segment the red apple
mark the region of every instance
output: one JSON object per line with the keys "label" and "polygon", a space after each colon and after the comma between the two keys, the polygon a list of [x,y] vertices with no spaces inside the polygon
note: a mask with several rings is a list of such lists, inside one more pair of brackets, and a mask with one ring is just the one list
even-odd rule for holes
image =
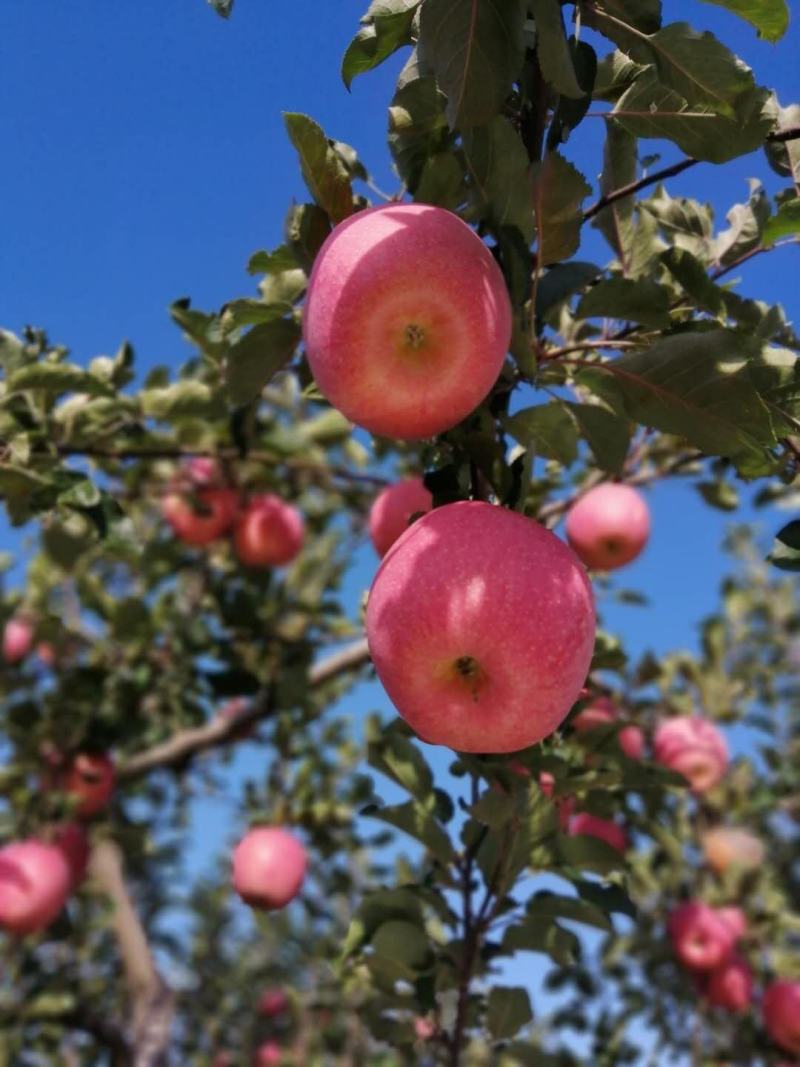
{"label": "red apple", "polygon": [[747,932],[748,926],[747,918],[743,910],[737,906],[724,906],[715,909],[720,919],[727,924],[734,937],[737,941],[745,937]]}
{"label": "red apple", "polygon": [[730,868],[736,868],[743,871],[756,869],[763,863],[765,856],[764,843],[760,838],[746,830],[733,827],[717,826],[701,836],[701,844],[707,863],[717,874],[722,874]]}
{"label": "red apple", "polygon": [[2,646],[3,657],[8,664],[16,664],[22,661],[30,652],[34,642],[34,629],[30,621],[20,616],[9,618],[4,628]]}
{"label": "red apple", "polygon": [[238,504],[238,495],[235,490],[227,488],[201,488],[188,495],[172,492],[165,496],[162,502],[162,513],[179,539],[190,545],[201,546],[209,544],[221,538],[233,524]]}
{"label": "red apple", "polygon": [[581,812],[572,816],[569,821],[568,830],[570,836],[586,835],[595,837],[603,841],[620,853],[624,853],[628,846],[627,836],[624,830],[615,822],[601,818],[585,812]]}
{"label": "red apple", "polygon": [[62,789],[78,802],[74,812],[81,817],[91,817],[107,807],[114,790],[115,778],[114,762],[108,754],[99,754],[81,753],[74,757],[64,775]]}
{"label": "red apple", "polygon": [[304,522],[299,511],[272,493],[253,497],[237,519],[234,531],[234,547],[239,558],[246,566],[264,568],[284,565],[296,557],[302,548],[304,536]]}
{"label": "red apple", "polygon": [[711,971],[705,991],[706,996],[710,1004],[737,1013],[742,1013],[747,1011],[752,1001],[753,987],[753,973],[748,963],[737,954],[733,954],[718,967]]}
{"label": "red apple", "polygon": [[421,478],[411,478],[385,488],[377,497],[373,503],[369,515],[369,533],[374,547],[379,556],[383,557],[391,546],[408,527],[411,517],[417,513],[428,513],[432,507],[432,497]]}
{"label": "red apple", "polygon": [[695,793],[702,793],[711,789],[721,781],[727,768],[729,759],[727,744],[723,735],[711,721],[700,717],[674,717],[662,721],[657,728],[654,737],[654,757],[657,762],[684,776]]}
{"label": "red apple", "polygon": [[283,1054],[280,1045],[276,1042],[272,1040],[268,1040],[261,1045],[256,1051],[253,1062],[254,1067],[274,1067],[282,1062]]}
{"label": "red apple", "polygon": [[428,1041],[436,1035],[437,1029],[435,1021],[427,1017],[421,1016],[417,1016],[414,1020],[414,1030],[416,1038],[420,1041]]}
{"label": "red apple", "polygon": [[[615,722],[619,716],[619,710],[613,700],[605,696],[598,696],[572,720],[572,726],[578,734]],[[642,759],[645,749],[645,738],[642,729],[635,725],[624,726],[618,733],[618,740],[623,753],[631,759]]]}
{"label": "red apple", "polygon": [[57,845],[30,839],[9,844],[0,849],[0,925],[10,933],[17,935],[31,934],[47,927],[59,914],[70,891],[72,878],[68,863],[63,852]]}
{"label": "red apple", "polygon": [[784,1051],[800,1055],[800,981],[780,979],[771,983],[766,989],[763,996],[762,1009],[766,1029],[771,1039]]}
{"label": "red apple", "polygon": [[647,542],[650,530],[649,508],[640,493],[626,484],[604,483],[583,494],[569,510],[566,521],[566,534],[571,547],[588,568],[602,570],[613,570],[631,562],[641,553]]}
{"label": "red apple", "polygon": [[298,839],[286,830],[278,827],[259,827],[250,831],[238,844],[233,855],[233,887],[244,901],[252,907],[266,910],[281,908],[290,902],[299,892],[306,874],[307,858],[305,849]]}
{"label": "red apple", "polygon": [[735,941],[735,936],[730,926],[720,916],[716,910],[700,901],[690,901],[678,906],[670,915],[668,921],[668,932],[676,955],[681,963],[691,970],[710,971],[720,966],[731,954]]}
{"label": "red apple", "polygon": [[374,578],[366,611],[366,633],[377,674],[398,711],[423,740],[467,752],[515,752],[549,735],[566,716],[586,678],[594,646],[595,618],[592,590],[582,567],[562,542],[538,523],[515,512],[483,502],[459,502],[435,509],[414,523],[387,552]]}
{"label": "red apple", "polygon": [[512,321],[510,302],[501,271],[483,241],[453,213],[430,205],[393,203],[359,212],[337,226],[322,246],[313,266],[303,317],[303,333],[308,360],[320,390],[347,418],[376,434],[405,439],[427,438],[455,426],[486,397],[498,377],[509,347]]}
{"label": "red apple", "polygon": [[284,1013],[289,1008],[289,1000],[285,992],[280,989],[269,989],[263,993],[258,1003],[258,1009],[259,1013],[267,1017],[273,1017]]}
{"label": "red apple", "polygon": [[71,874],[70,889],[75,890],[84,879],[90,858],[90,844],[84,829],[79,823],[69,823],[62,827],[55,835],[54,844],[59,848],[67,862]]}
{"label": "red apple", "polygon": [[542,771],[539,776],[538,783],[543,794],[550,799],[553,799],[558,812],[561,829],[567,832],[570,819],[575,809],[576,801],[575,797],[567,795],[554,797],[555,787],[555,778],[550,772]]}

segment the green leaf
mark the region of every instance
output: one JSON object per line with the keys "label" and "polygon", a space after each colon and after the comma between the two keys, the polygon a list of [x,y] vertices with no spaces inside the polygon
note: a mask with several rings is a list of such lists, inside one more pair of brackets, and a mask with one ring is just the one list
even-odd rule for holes
{"label": "green leaf", "polygon": [[494,787],[486,790],[477,803],[471,806],[469,810],[473,818],[495,830],[507,824],[515,813],[516,805],[514,797],[498,788]]}
{"label": "green leaf", "polygon": [[529,161],[521,138],[506,118],[498,116],[487,125],[474,127],[463,135],[462,147],[472,190],[474,208],[495,229],[504,226],[515,226],[529,244],[534,234],[533,206],[530,189]]}
{"label": "green leaf", "polygon": [[291,248],[284,244],[270,252],[262,250],[253,254],[248,261],[247,270],[251,275],[264,273],[269,274],[275,274],[296,268],[298,264],[295,256]]}
{"label": "green leaf", "polygon": [[711,3],[724,8],[746,20],[757,30],[758,36],[775,44],[785,33],[789,24],[789,9],[785,0],[705,0]]}
{"label": "green leaf", "polygon": [[538,893],[529,899],[526,909],[529,915],[538,919],[556,919],[560,918],[578,922],[610,932],[613,928],[605,910],[593,903],[578,897],[567,897],[547,891]]}
{"label": "green leaf", "polygon": [[569,408],[577,422],[582,436],[586,439],[599,467],[610,472],[620,472],[626,458],[630,444],[631,431],[628,420],[621,418],[610,409],[599,404],[583,404],[569,403]]}
{"label": "green leaf", "polygon": [[723,511],[729,512],[737,509],[739,505],[739,495],[736,488],[731,482],[724,480],[719,480],[711,482],[701,482],[696,484],[697,489],[705,501],[711,506]]}
{"label": "green leaf", "polygon": [[577,444],[578,436],[576,424],[568,408],[558,400],[546,404],[538,405],[518,412],[504,421],[505,427],[514,438],[526,447],[531,448],[539,455],[556,460],[566,466],[570,465],[577,457]]}
{"label": "green leaf", "polygon": [[444,207],[454,211],[465,201],[466,195],[464,175],[461,163],[452,152],[438,152],[425,160],[414,194],[415,201]]}
{"label": "green leaf", "polygon": [[604,0],[603,5],[604,10],[614,17],[647,34],[655,33],[661,27],[661,0]]}
{"label": "green leaf", "polygon": [[29,363],[12,372],[8,378],[7,391],[11,393],[32,389],[55,393],[74,392],[84,393],[94,396],[115,396],[115,390],[106,382],[76,365],[43,361]]}
{"label": "green leaf", "polygon": [[599,278],[603,270],[595,264],[583,261],[572,261],[555,265],[540,276],[536,296],[536,315],[541,316],[552,307],[566,299],[592,281]]}
{"label": "green leaf", "polygon": [[196,379],[185,379],[162,388],[146,389],[140,393],[140,400],[143,412],[146,416],[160,420],[167,420],[183,417],[210,418],[218,417],[224,413],[224,406],[218,390],[212,390],[210,386]]}
{"label": "green leaf", "polygon": [[571,931],[561,926],[553,920],[547,919],[542,920],[535,916],[528,916],[520,922],[515,923],[506,929],[502,942],[502,951],[506,954],[512,954],[518,951],[528,951],[546,954],[556,963],[561,966],[569,966],[579,958],[580,946],[577,936]]}
{"label": "green leaf", "polygon": [[751,194],[747,203],[736,204],[727,213],[726,218],[729,223],[728,229],[719,233],[714,244],[714,256],[717,263],[722,266],[727,266],[738,260],[741,256],[761,245],[763,232],[770,216],[770,207],[766,194],[758,181],[751,180]]}
{"label": "green leaf", "polygon": [[407,738],[395,732],[385,732],[378,743],[368,745],[368,761],[371,766],[392,778],[416,798],[423,800],[430,796],[433,788],[433,778],[425,758],[417,746]]}
{"label": "green leaf", "polygon": [[351,922],[342,951],[343,956],[348,956],[370,940],[379,926],[393,919],[398,919],[421,926],[423,921],[422,910],[419,898],[409,890],[401,888],[395,889],[380,889],[363,898]]}
{"label": "green leaf", "polygon": [[[607,125],[599,192],[604,196],[635,181],[637,176],[637,147],[636,138],[616,123],[611,122]],[[618,199],[600,211],[592,221],[592,225],[601,231],[615,252],[625,275],[629,274],[629,257],[636,228],[635,213],[635,198],[631,196]]]}
{"label": "green leaf", "polygon": [[[800,186],[800,139],[792,139],[785,142],[774,141],[766,142],[764,146],[765,155],[771,168],[781,176],[791,178],[796,188]],[[775,133],[800,126],[800,104],[792,104],[785,108],[778,105],[777,98],[772,98],[777,110],[774,122]]]}
{"label": "green leaf", "polygon": [[558,846],[559,860],[567,866],[583,870],[588,870],[601,874],[607,874],[624,869],[626,865],[624,857],[614,848],[604,841],[590,835],[582,834],[574,836],[560,836]]}
{"label": "green leaf", "polygon": [[254,325],[282,318],[292,306],[285,303],[276,304],[250,298],[240,298],[225,305],[221,312],[221,320],[223,327],[227,330],[232,330]]}
{"label": "green leaf", "polygon": [[772,550],[767,558],[774,566],[782,570],[793,571],[800,571],[800,518],[791,521],[780,530],[776,536]]}
{"label": "green leaf", "polygon": [[532,1020],[533,1016],[528,991],[521,987],[493,986],[489,991],[486,1020],[487,1027],[495,1041],[512,1037],[524,1026]]}
{"label": "green leaf", "polygon": [[371,944],[376,956],[384,959],[394,973],[396,980],[414,981],[419,975],[430,971],[435,961],[435,957],[424,930],[417,924],[401,919],[391,919],[378,927],[371,939]]}
{"label": "green leaf", "polygon": [[218,359],[225,352],[225,342],[217,315],[191,308],[189,298],[183,298],[173,302],[169,308],[170,316],[182,330],[187,338],[212,359]]}
{"label": "green leaf", "polygon": [[621,887],[612,884],[604,885],[594,881],[583,881],[579,880],[574,883],[579,896],[606,912],[624,914],[635,920],[637,916],[637,909],[626,892]]}
{"label": "green leaf", "polygon": [[557,92],[571,98],[580,98],[585,96],[585,91],[578,82],[564,28],[560,0],[532,0],[529,6],[535,20],[536,28],[536,48],[540,67],[546,81],[552,85]]}
{"label": "green leaf", "polygon": [[350,89],[354,77],[376,67],[401,47],[412,44],[411,31],[415,13],[421,0],[374,0],[362,20],[363,25],[348,47],[342,60],[341,75],[346,87]]}
{"label": "green leaf", "polygon": [[264,387],[271,379],[291,358],[300,339],[300,326],[292,319],[278,319],[255,326],[238,342],[231,347],[225,370],[226,380],[231,402],[237,405],[248,403],[258,397]]}
{"label": "green leaf", "polygon": [[765,245],[773,244],[777,240],[784,237],[800,234],[800,198],[795,197],[782,203],[775,214],[768,219],[764,227],[762,240]]}
{"label": "green leaf", "polygon": [[700,308],[714,315],[718,315],[725,310],[725,291],[710,279],[703,264],[690,252],[684,249],[672,247],[662,254],[661,260],[673,276]]}
{"label": "green leaf", "polygon": [[401,805],[385,806],[370,805],[363,810],[362,814],[387,823],[401,830],[423,843],[428,850],[443,864],[449,864],[453,858],[453,847],[449,837],[443,828],[429,811],[418,802],[410,801]]}
{"label": "green leaf", "polygon": [[316,255],[331,231],[330,222],[326,213],[317,204],[295,204],[288,211],[284,226],[287,240],[292,252],[306,273],[310,273]]}
{"label": "green leaf", "polygon": [[635,322],[657,329],[666,329],[669,325],[670,291],[654,281],[612,278],[601,281],[591,288],[578,304],[575,313],[577,318],[605,317],[630,322]]}
{"label": "green leaf", "polygon": [[309,116],[299,113],[284,113],[284,120],[291,140],[299,155],[303,177],[314,200],[328,215],[335,224],[353,213],[353,195],[348,171],[341,157],[332,146],[321,127]]}
{"label": "green leaf", "polygon": [[430,158],[436,154],[451,148],[451,140],[444,114],[445,97],[439,90],[433,76],[423,76],[411,80],[399,87],[389,108],[389,145],[399,172],[411,192],[415,193],[422,174]]}
{"label": "green leaf", "polygon": [[636,63],[622,51],[616,50],[602,58],[598,63],[596,76],[592,94],[594,99],[614,103],[630,86],[637,77],[646,69],[645,65]]}
{"label": "green leaf", "polygon": [[217,14],[226,19],[229,18],[233,8],[234,0],[207,0]]}
{"label": "green leaf", "polygon": [[567,141],[571,132],[578,126],[587,113],[592,101],[592,93],[597,73],[597,56],[592,46],[571,36],[568,42],[569,56],[580,88],[583,94],[577,98],[559,95],[551,124],[547,134],[546,150],[553,150],[561,143]]}
{"label": "green leaf", "polygon": [[450,127],[462,130],[488,122],[499,112],[522,66],[524,48],[523,31],[525,12],[525,0],[496,0],[488,4],[483,0],[424,0],[420,21],[420,48],[432,66],[438,85],[447,97],[446,115]]}
{"label": "green leaf", "polygon": [[538,244],[538,259],[541,267],[569,258],[579,247],[582,221],[581,203],[591,193],[591,187],[576,168],[557,152],[546,153],[543,161],[535,164],[532,170],[533,196]]}

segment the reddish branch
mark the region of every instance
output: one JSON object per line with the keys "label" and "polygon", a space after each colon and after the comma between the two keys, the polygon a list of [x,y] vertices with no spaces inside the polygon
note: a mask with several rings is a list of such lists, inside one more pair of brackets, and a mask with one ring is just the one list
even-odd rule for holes
{"label": "reddish branch", "polygon": [[[119,766],[118,777],[124,780],[137,778],[157,768],[180,766],[203,751],[214,748],[231,741],[247,727],[267,718],[274,710],[268,689],[241,713],[228,717],[219,716],[202,726],[181,731],[165,741],[131,757]],[[309,670],[308,687],[313,689],[349,671],[357,669],[370,661],[366,639],[359,639],[315,665]]]}

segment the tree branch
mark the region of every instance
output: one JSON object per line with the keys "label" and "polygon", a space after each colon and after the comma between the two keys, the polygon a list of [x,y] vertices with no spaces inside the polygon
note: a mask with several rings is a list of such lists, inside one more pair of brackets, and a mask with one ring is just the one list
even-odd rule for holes
{"label": "tree branch", "polygon": [[654,184],[663,179],[675,176],[692,167],[701,161],[691,157],[686,158],[618,188],[602,196],[583,213],[582,222],[588,221],[612,203],[632,195],[642,189]]}
{"label": "tree branch", "polygon": [[90,872],[95,884],[109,899],[113,906],[111,922],[117,942],[128,987],[130,1001],[131,1067],[162,1067],[169,1038],[174,1008],[174,996],[158,972],[145,933],[130,897],[124,879],[121,849],[112,841],[107,839],[95,844],[90,861]]}
{"label": "tree branch", "polygon": [[[131,757],[118,768],[117,777],[121,780],[132,780],[158,768],[174,766],[184,763],[201,752],[234,740],[242,730],[269,716],[273,709],[268,689],[247,708],[238,714],[228,717],[217,716],[210,722],[202,726],[181,731],[165,741]],[[369,652],[366,639],[359,639],[313,666],[309,671],[308,682],[309,688],[315,688],[350,670],[360,667],[369,661]]]}

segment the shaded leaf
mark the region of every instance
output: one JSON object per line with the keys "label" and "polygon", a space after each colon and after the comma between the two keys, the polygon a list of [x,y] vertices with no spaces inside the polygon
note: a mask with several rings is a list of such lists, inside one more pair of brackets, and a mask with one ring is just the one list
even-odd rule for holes
{"label": "shaded leaf", "polygon": [[576,252],[580,242],[580,229],[582,224],[581,203],[590,194],[591,188],[581,173],[557,152],[548,152],[542,162],[536,163],[532,169],[533,196],[538,244],[538,259],[540,267],[569,258]]}
{"label": "shaded leaf", "polygon": [[530,7],[536,26],[536,48],[540,67],[546,81],[550,83],[557,92],[571,98],[582,98],[585,93],[578,81],[571,54],[565,33],[560,0],[532,0]]}
{"label": "shaded leaf", "polygon": [[768,219],[764,227],[762,238],[765,245],[771,244],[780,238],[800,234],[800,198],[794,198],[781,203],[776,213]]}
{"label": "shaded leaf", "polygon": [[284,120],[291,140],[299,155],[303,177],[314,200],[329,216],[334,223],[341,221],[353,213],[353,197],[349,174],[341,157],[332,146],[320,126],[308,116],[300,113],[284,113]]}
{"label": "shaded leaf", "polygon": [[565,465],[570,465],[577,457],[577,427],[569,410],[562,402],[555,401],[522,410],[505,420],[505,425],[509,433],[522,444],[534,450],[536,454],[556,460]]}
{"label": "shaded leaf", "polygon": [[7,388],[9,393],[32,389],[55,393],[76,392],[97,396],[115,396],[115,391],[108,383],[76,365],[43,361],[29,363],[12,372],[7,379]]}
{"label": "shaded leaf", "polygon": [[536,313],[539,317],[552,307],[570,296],[601,275],[603,270],[595,264],[583,261],[573,261],[555,265],[540,276],[536,296]]}
{"label": "shaded leaf", "polygon": [[512,1037],[533,1018],[528,991],[524,988],[516,987],[493,986],[489,991],[486,1020],[487,1027],[492,1036],[496,1040]]}
{"label": "shaded leaf", "polygon": [[622,468],[628,452],[631,434],[629,421],[620,417],[609,409],[599,404],[578,404],[570,403],[569,407],[578,424],[582,436],[586,439],[598,465],[609,472],[617,472]]}
{"label": "shaded leaf", "polygon": [[492,227],[515,226],[529,243],[534,233],[533,204],[531,194],[528,156],[519,135],[505,118],[497,116],[487,125],[475,127],[465,133],[462,139],[462,146],[473,193],[474,206],[482,217],[486,217]]}
{"label": "shaded leaf", "polygon": [[782,570],[793,571],[800,571],[800,519],[795,519],[784,526],[776,535],[772,550],[767,558],[774,566]]}
{"label": "shaded leaf", "polygon": [[[607,126],[603,157],[603,168],[600,181],[600,192],[604,196],[635,181],[637,176],[637,146],[635,137],[616,123],[610,122]],[[618,199],[598,213],[592,222],[593,226],[601,231],[617,255],[624,274],[628,275],[630,250],[636,227],[634,212],[636,199],[632,196]]]}
{"label": "shaded leaf", "polygon": [[362,20],[364,24],[348,47],[342,60],[341,75],[348,90],[355,76],[376,67],[401,47],[412,43],[411,31],[415,13],[421,0],[374,0]]}
{"label": "shaded leaf", "polygon": [[607,317],[624,321],[637,322],[655,329],[665,329],[669,326],[670,291],[654,281],[640,280],[636,281],[623,278],[611,278],[601,281],[590,289],[578,304],[575,313],[577,318]]}
{"label": "shaded leaf", "polygon": [[375,805],[371,805],[364,809],[363,814],[390,824],[420,841],[442,863],[449,864],[453,857],[453,847],[448,835],[431,813],[418,803],[410,801],[400,805],[379,807]]}
{"label": "shaded leaf", "polygon": [[231,347],[225,369],[226,381],[231,401],[235,404],[245,404],[257,398],[266,384],[291,358],[300,339],[300,326],[292,319],[278,319],[256,325],[243,336],[241,340]]}

